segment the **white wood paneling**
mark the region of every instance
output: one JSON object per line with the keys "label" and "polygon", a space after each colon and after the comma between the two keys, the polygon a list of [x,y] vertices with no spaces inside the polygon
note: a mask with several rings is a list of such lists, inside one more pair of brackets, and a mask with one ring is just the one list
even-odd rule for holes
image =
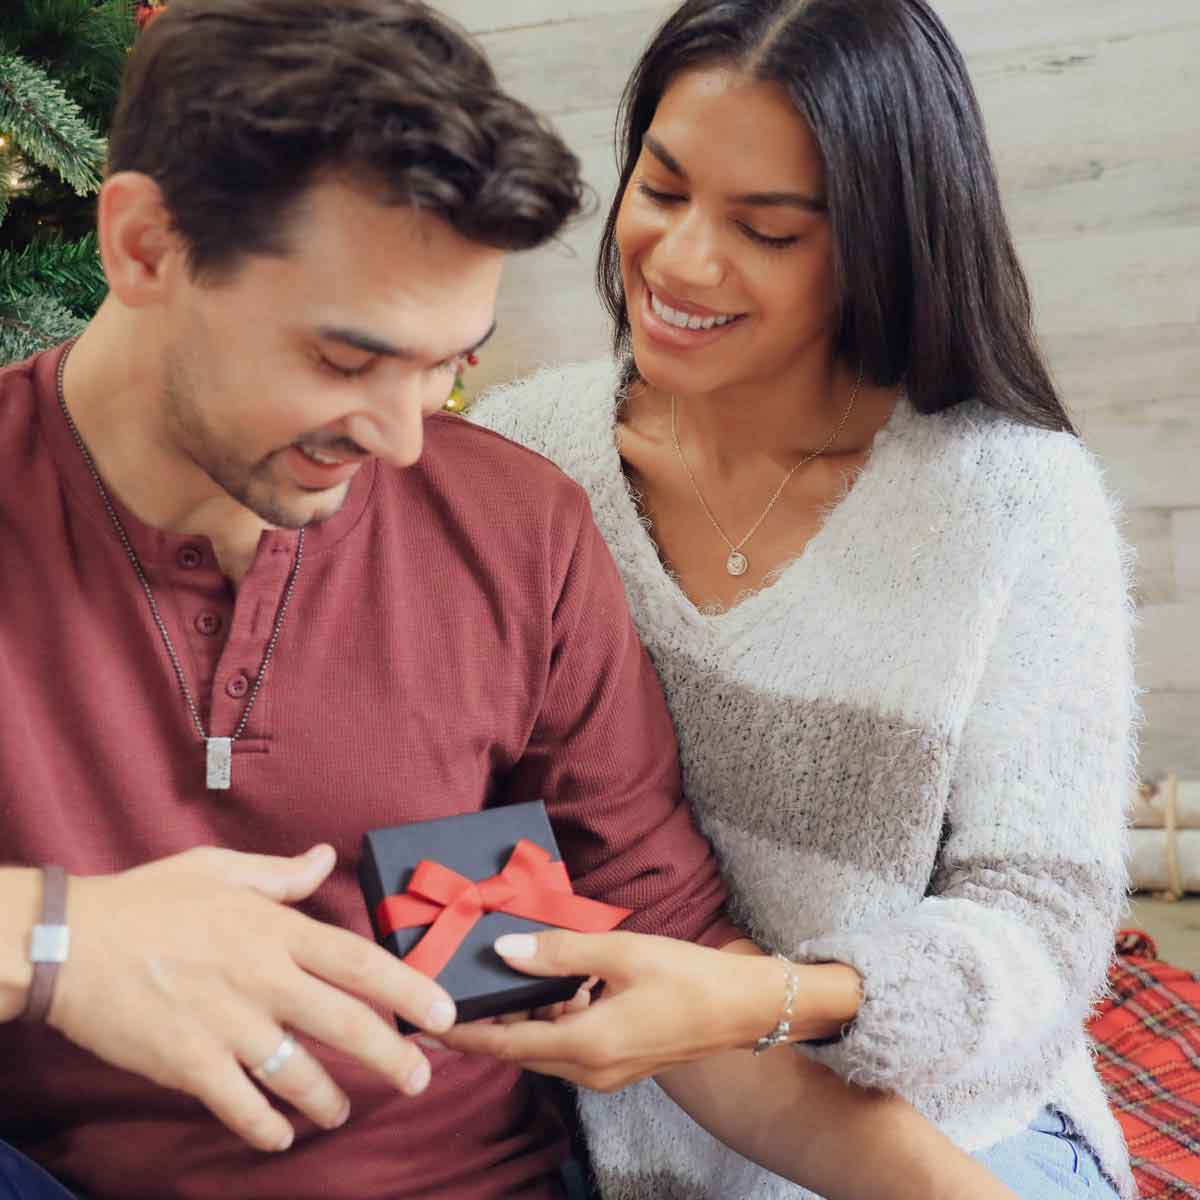
{"label": "white wood paneling", "polygon": [[1187,692],[1157,691],[1142,696],[1143,726],[1141,740],[1140,770],[1143,776],[1151,777],[1173,770],[1183,775],[1200,779],[1200,691]]}
{"label": "white wood paneling", "polygon": [[1145,605],[1141,610],[1137,644],[1139,686],[1152,691],[1200,692],[1200,601]]}
{"label": "white wood paneling", "polygon": [[1172,521],[1174,514],[1170,510],[1150,509],[1135,509],[1125,512],[1122,528],[1124,537],[1138,549],[1135,565],[1135,595],[1139,605],[1168,603],[1175,598],[1177,591],[1175,556]]}
{"label": "white wood paneling", "polygon": [[639,9],[564,22],[482,34],[479,38],[503,83],[518,97],[542,111],[555,116],[590,108],[601,108],[611,113],[630,71],[659,22],[661,10],[644,6]]}
{"label": "white wood paneling", "polygon": [[[1172,558],[1179,598],[1200,603],[1200,508],[1174,511],[1171,515]],[[1200,623],[1193,630],[1191,636],[1200,643]]]}
{"label": "white wood paneling", "polygon": [[[481,32],[567,23],[571,21],[646,10],[655,7],[644,0],[437,0],[436,7],[473,32]],[[671,5],[659,5],[662,12],[670,11]]]}
{"label": "white wood paneling", "polygon": [[1038,326],[1044,335],[1129,329],[1171,323],[1200,328],[1200,222],[1192,226],[1114,234],[1049,237],[1018,241],[1034,292]]}

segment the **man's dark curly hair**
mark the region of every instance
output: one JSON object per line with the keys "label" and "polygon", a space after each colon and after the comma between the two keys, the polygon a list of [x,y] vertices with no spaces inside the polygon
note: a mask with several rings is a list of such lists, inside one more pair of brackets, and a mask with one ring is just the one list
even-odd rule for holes
{"label": "man's dark curly hair", "polygon": [[467,239],[502,250],[528,249],[550,240],[580,208],[583,192],[577,158],[530,108],[501,91],[488,61],[463,32],[418,0],[175,0],[141,35],[129,60],[109,143],[108,170],[144,172],[160,185],[177,230],[189,245],[191,268],[201,278],[228,275],[249,254],[286,254],[289,217],[310,186],[324,178],[336,178],[369,191],[384,203],[433,211]]}

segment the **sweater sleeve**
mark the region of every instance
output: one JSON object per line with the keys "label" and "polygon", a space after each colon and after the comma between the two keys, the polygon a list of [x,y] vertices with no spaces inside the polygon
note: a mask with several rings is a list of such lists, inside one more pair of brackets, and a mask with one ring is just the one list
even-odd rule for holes
{"label": "sweater sleeve", "polygon": [[511,798],[543,797],[576,892],[635,910],[622,929],[679,938],[719,947],[742,935],[724,918],[726,894],[712,849],[696,827],[682,795],[676,738],[658,679],[634,627],[619,574],[594,523],[581,491],[573,529],[563,526],[554,539],[569,549],[551,620],[548,679],[537,719],[523,754],[503,783]]}
{"label": "sweater sleeve", "polygon": [[817,938],[803,945],[800,959],[851,963],[863,976],[864,1003],[842,1039],[808,1052],[854,1082],[912,1095],[929,1086],[1002,1078],[1012,1061],[1051,1060],[1058,1038],[1078,1030],[1103,985],[1125,890],[1124,811],[1133,793],[1132,729],[1135,705],[1125,553],[1092,457],[1072,438],[1041,443],[1050,468],[1027,511],[1031,532],[995,629],[961,733],[948,798],[943,843],[926,898],[911,912],[869,927]]}

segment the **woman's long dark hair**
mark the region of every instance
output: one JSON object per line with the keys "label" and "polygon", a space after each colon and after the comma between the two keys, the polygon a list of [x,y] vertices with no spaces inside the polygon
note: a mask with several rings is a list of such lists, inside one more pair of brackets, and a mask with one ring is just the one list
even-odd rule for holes
{"label": "woman's long dark hair", "polygon": [[924,0],[686,0],[657,33],[628,82],[618,116],[619,187],[604,229],[598,267],[598,288],[615,324],[614,348],[621,355],[629,348],[629,320],[615,235],[618,210],[660,99],[674,76],[686,69],[723,64],[784,87],[816,138],[824,159],[841,315],[837,352],[882,387],[904,383],[917,410],[931,414],[973,397],[1027,425],[1074,432],[1036,343],[1028,285],[1012,245],[981,115],[964,62],[945,27]]}

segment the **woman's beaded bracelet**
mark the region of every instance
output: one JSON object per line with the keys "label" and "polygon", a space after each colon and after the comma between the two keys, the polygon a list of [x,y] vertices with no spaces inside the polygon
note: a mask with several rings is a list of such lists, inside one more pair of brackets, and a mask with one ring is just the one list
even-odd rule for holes
{"label": "woman's beaded bracelet", "polygon": [[783,964],[785,970],[786,988],[784,1003],[780,1018],[773,1030],[759,1038],[755,1043],[753,1049],[756,1055],[788,1041],[790,1036],[793,1007],[799,991],[799,974],[794,964],[782,954],[776,952],[772,956]]}

